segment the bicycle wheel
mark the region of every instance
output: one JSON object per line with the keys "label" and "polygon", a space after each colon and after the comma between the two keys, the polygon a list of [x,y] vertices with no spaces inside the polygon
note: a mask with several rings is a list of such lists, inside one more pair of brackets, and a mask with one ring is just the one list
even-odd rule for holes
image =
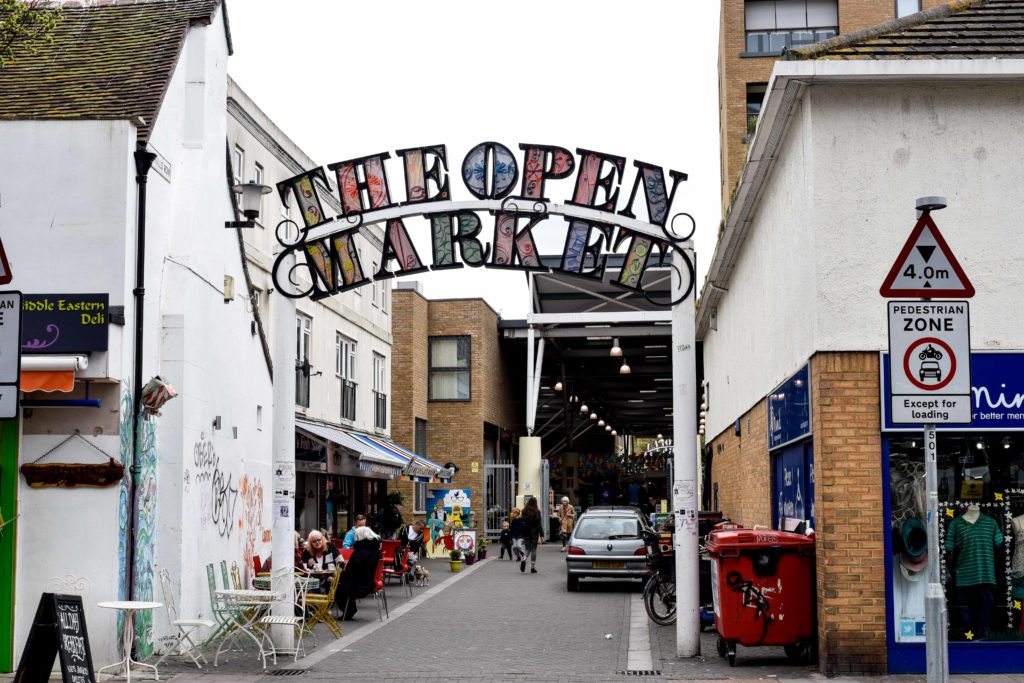
{"label": "bicycle wheel", "polygon": [[643,597],[645,608],[650,619],[659,625],[670,625],[676,622],[676,599],[674,582],[670,580],[659,581],[656,577],[651,577],[644,589]]}

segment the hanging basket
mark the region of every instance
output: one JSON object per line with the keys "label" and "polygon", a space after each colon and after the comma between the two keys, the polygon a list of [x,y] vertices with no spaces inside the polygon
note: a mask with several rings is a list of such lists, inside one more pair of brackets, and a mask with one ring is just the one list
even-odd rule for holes
{"label": "hanging basket", "polygon": [[20,470],[31,488],[52,487],[70,488],[79,487],[108,487],[119,483],[123,477],[124,468],[121,463],[111,458],[105,463],[29,463],[21,465]]}

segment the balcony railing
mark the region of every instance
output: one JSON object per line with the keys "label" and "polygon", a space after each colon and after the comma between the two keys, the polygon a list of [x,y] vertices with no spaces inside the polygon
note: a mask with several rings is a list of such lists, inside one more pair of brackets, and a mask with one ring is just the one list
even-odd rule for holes
{"label": "balcony railing", "polygon": [[340,415],[341,419],[353,421],[356,419],[356,383],[343,379],[341,385],[341,411]]}
{"label": "balcony railing", "polygon": [[374,427],[378,429],[387,429],[387,395],[374,390],[373,394],[374,400]]}
{"label": "balcony railing", "polygon": [[813,28],[769,31],[747,31],[746,36],[746,54],[778,54],[784,49],[804,46],[834,37],[837,33],[837,28],[830,27],[828,28]]}

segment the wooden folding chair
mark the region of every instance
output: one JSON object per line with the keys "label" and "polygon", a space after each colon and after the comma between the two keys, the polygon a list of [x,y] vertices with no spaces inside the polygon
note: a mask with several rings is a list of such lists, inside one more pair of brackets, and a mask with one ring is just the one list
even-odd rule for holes
{"label": "wooden folding chair", "polygon": [[311,632],[317,623],[323,622],[335,637],[339,639],[342,635],[342,630],[330,611],[334,603],[337,590],[340,582],[341,568],[337,565],[331,579],[331,584],[326,594],[310,594],[306,596],[306,605],[313,611],[306,621],[306,632]]}

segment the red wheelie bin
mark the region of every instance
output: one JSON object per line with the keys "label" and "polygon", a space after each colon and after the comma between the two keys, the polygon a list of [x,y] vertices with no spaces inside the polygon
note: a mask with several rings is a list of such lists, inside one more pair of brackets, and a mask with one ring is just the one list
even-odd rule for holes
{"label": "red wheelie bin", "polygon": [[719,635],[717,647],[720,656],[729,658],[730,665],[735,665],[736,645],[753,646],[783,645],[788,656],[794,659],[813,659],[816,649],[814,540],[801,534],[767,530],[735,529],[714,531],[709,534],[706,548],[711,559],[711,577],[716,631]]}

